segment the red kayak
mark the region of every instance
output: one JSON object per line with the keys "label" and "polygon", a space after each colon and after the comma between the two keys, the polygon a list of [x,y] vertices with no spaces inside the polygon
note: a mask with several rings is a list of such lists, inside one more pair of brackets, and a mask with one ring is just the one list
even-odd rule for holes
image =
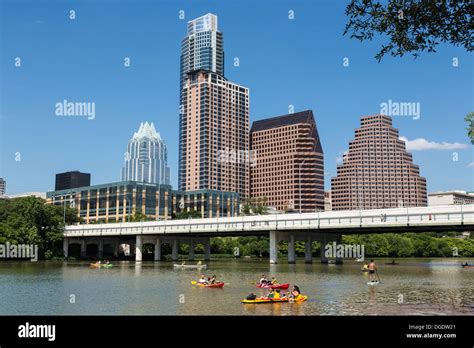
{"label": "red kayak", "polygon": [[290,284],[286,283],[287,284],[270,285],[266,285],[256,284],[257,288],[261,288],[270,289],[268,288],[277,289],[288,289]]}
{"label": "red kayak", "polygon": [[474,268],[474,265],[462,265],[463,268]]}
{"label": "red kayak", "polygon": [[208,284],[208,285],[196,283],[195,285],[202,286],[200,287],[213,288],[223,288],[224,286],[224,282],[217,282],[213,284]]}

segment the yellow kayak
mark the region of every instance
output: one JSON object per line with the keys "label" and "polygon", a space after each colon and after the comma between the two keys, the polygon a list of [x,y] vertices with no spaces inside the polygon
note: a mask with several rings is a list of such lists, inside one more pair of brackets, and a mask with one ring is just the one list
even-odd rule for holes
{"label": "yellow kayak", "polygon": [[241,300],[241,303],[248,304],[258,304],[269,303],[294,302],[303,302],[307,300],[308,296],[303,295],[297,300],[295,300],[287,298],[274,299],[266,297],[264,298],[258,298],[254,300]]}

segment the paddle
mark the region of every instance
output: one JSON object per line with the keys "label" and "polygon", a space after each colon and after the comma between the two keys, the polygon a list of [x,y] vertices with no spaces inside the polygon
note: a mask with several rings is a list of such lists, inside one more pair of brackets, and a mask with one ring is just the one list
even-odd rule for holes
{"label": "paddle", "polygon": [[381,283],[381,280],[378,273],[377,269],[376,268],[375,272],[377,276],[379,283]]}

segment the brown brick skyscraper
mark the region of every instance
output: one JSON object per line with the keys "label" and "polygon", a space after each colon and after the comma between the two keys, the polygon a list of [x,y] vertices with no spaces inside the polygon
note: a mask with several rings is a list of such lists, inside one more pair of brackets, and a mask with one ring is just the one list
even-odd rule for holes
{"label": "brown brick skyscraper", "polygon": [[249,191],[248,177],[249,173],[249,89],[233,83],[216,73],[200,70],[188,74],[188,78],[182,90],[182,101],[183,113],[181,118],[180,157],[180,168],[179,189],[185,191],[208,189],[238,192],[243,199],[248,197]]}
{"label": "brown brick skyscraper", "polygon": [[300,211],[300,182],[301,184],[301,212],[307,212],[324,211],[324,171],[323,152],[312,110],[295,113],[257,121],[253,123],[251,130],[251,148],[254,161],[250,169],[251,173],[250,184],[252,197],[267,199],[267,206],[274,207],[280,210],[292,209]]}
{"label": "brown brick skyscraper", "polygon": [[413,163],[412,155],[406,151],[405,144],[399,137],[398,130],[392,127],[392,121],[390,117],[382,115],[361,117],[361,127],[355,130],[355,139],[349,143],[349,149],[343,158],[343,163],[337,167],[337,176],[331,179],[332,210],[346,210],[402,207],[427,206],[426,179],[420,176],[419,167]]}

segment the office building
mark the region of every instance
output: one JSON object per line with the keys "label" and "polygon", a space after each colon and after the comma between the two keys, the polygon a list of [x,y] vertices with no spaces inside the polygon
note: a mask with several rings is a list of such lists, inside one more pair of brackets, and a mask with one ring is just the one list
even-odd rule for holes
{"label": "office building", "polygon": [[343,157],[343,161],[337,168],[337,176],[332,178],[331,187],[332,210],[341,210],[370,209],[386,208],[427,206],[426,179],[420,176],[419,167],[413,163],[412,155],[406,151],[405,142],[399,139],[399,131],[392,126],[392,118],[382,115],[361,117],[361,126],[355,130],[355,137],[349,144],[349,148]]}
{"label": "office building", "polygon": [[428,206],[451,205],[461,205],[474,204],[474,193],[456,190],[454,191],[438,192],[428,193]]}
{"label": "office building", "polygon": [[231,192],[225,192],[209,190],[201,190],[190,192],[181,192],[173,190],[172,186],[131,181],[125,181],[85,187],[69,190],[47,192],[47,203],[51,204],[68,206],[77,210],[77,216],[81,218],[83,223],[103,223],[124,222],[128,220],[132,220],[137,216],[146,216],[146,220],[166,220],[174,218],[178,213],[193,211],[200,213],[202,218],[238,216],[240,202],[238,194]]}
{"label": "office building", "polygon": [[71,189],[84,186],[89,186],[91,181],[91,174],[87,173],[82,173],[79,171],[71,171],[67,172],[56,174],[55,185],[55,191]]}
{"label": "office building", "polygon": [[128,143],[125,155],[125,164],[122,170],[121,181],[135,181],[160,184],[169,185],[170,181],[170,170],[167,164],[167,150],[165,142],[161,139],[160,135],[156,130],[153,123],[144,122],[140,124],[139,130],[135,133]]}
{"label": "office building", "polygon": [[292,210],[306,212],[324,211],[325,206],[324,193],[324,161],[323,152],[315,120],[311,110],[255,121],[251,129],[251,155],[252,160],[250,168],[250,188],[251,196],[255,198],[265,198],[268,206],[285,211]]}
{"label": "office building", "polygon": [[6,191],[6,181],[2,178],[0,178],[0,196],[1,196],[5,195]]}

